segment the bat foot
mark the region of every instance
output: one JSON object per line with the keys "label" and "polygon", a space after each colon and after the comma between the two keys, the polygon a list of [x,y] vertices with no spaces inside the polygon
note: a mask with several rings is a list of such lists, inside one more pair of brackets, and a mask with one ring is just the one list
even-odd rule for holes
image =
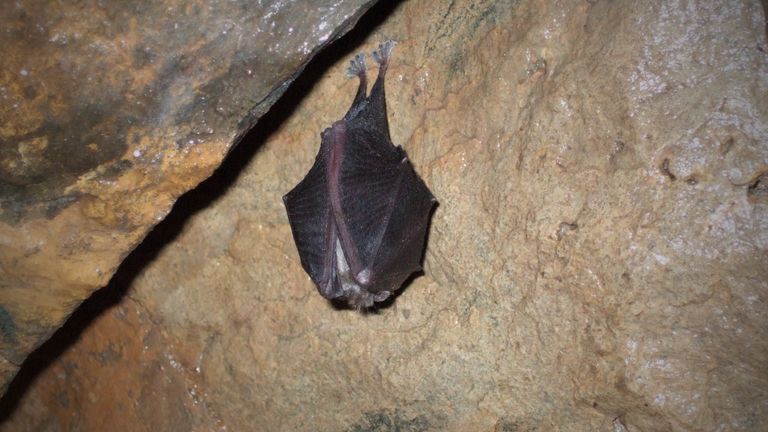
{"label": "bat foot", "polygon": [[395,42],[392,40],[388,40],[379,45],[378,50],[374,51],[372,54],[373,59],[382,67],[386,68],[389,63],[391,52],[395,45]]}
{"label": "bat foot", "polygon": [[364,53],[359,53],[350,61],[350,65],[347,70],[347,75],[350,77],[364,77],[366,73],[367,68]]}

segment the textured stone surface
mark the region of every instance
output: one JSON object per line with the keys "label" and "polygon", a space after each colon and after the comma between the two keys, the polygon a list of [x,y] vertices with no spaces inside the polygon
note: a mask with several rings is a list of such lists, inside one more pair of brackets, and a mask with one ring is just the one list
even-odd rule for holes
{"label": "textured stone surface", "polygon": [[84,298],[107,283],[120,261],[169,210],[178,196],[210,175],[236,140],[264,113],[318,48],[345,31],[371,2],[363,0],[327,0],[311,3],[274,1],[261,5],[246,1],[180,3],[173,0],[155,3],[18,1],[0,8],[2,63],[0,67],[0,360],[0,390],[29,352],[55,330]]}
{"label": "textured stone surface", "polygon": [[[134,405],[125,427],[164,428],[164,422],[134,407],[164,406],[171,418],[191,409],[191,429],[266,430],[445,431],[620,430],[639,431],[758,430],[768,423],[768,142],[768,77],[765,16],[760,2],[493,2],[458,0],[441,2],[404,1],[361,42],[339,47],[330,68],[312,67],[320,79],[273,133],[257,132],[256,141],[266,140],[250,161],[242,152],[186,200],[145,248],[154,258],[126,273],[127,298],[88,327],[78,342],[28,385],[5,427],[45,424],[67,429],[63,417],[116,414],[116,406]],[[380,40],[398,39],[387,87],[393,142],[403,144],[417,169],[438,198],[423,275],[408,286],[390,307],[369,315],[334,308],[322,299],[300,267],[280,197],[303,176],[316,154],[320,131],[344,113],[357,85],[342,74],[355,50],[371,51]],[[89,383],[112,372],[124,394]],[[161,334],[141,355],[133,348],[146,332]],[[92,359],[114,344],[112,362],[96,365]],[[65,385],[56,381],[70,367]],[[67,404],[53,397],[65,392]]]}

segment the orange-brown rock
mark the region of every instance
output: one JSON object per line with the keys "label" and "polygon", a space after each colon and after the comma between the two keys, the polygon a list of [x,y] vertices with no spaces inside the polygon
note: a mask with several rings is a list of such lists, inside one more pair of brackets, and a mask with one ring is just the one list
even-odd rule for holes
{"label": "orange-brown rock", "polygon": [[254,4],[247,2],[177,2],[172,0],[154,3],[18,1],[0,7],[0,43],[3,59],[0,68],[0,390],[5,386],[29,352],[47,338],[86,296],[106,284],[122,259],[169,210],[178,196],[208,177],[238,140],[272,104],[309,59],[323,45],[343,34],[372,2],[365,0]]}

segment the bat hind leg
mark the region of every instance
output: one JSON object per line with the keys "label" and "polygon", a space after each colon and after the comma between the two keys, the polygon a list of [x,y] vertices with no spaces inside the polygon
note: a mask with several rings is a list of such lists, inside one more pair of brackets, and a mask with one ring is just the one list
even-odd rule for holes
{"label": "bat hind leg", "polygon": [[347,75],[350,77],[358,76],[359,80],[359,86],[352,104],[345,117],[345,119],[350,119],[358,114],[362,107],[363,103],[366,98],[367,86],[367,68],[365,54],[359,52],[350,63],[350,65],[347,70]]}

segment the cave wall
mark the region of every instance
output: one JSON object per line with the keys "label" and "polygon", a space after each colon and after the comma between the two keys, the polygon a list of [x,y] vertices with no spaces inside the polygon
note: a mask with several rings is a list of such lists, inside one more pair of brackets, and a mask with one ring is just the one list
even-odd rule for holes
{"label": "cave wall", "polygon": [[[122,266],[109,289],[126,292],[118,301],[77,328],[79,338],[62,345],[60,354],[25,384],[3,426],[15,430],[95,430],[109,423],[122,430],[171,430],[526,431],[541,430],[718,431],[759,430],[768,420],[768,144],[768,79],[765,13],[760,2],[457,1],[381,3],[343,40],[320,58],[206,184],[181,199],[172,214]],[[405,287],[390,306],[369,314],[336,309],[319,295],[300,265],[280,198],[307,172],[317,152],[320,132],[344,114],[358,84],[343,74],[354,52],[369,52],[388,37],[398,41],[386,84],[392,140],[401,145],[440,203],[434,215],[423,274]]]}

